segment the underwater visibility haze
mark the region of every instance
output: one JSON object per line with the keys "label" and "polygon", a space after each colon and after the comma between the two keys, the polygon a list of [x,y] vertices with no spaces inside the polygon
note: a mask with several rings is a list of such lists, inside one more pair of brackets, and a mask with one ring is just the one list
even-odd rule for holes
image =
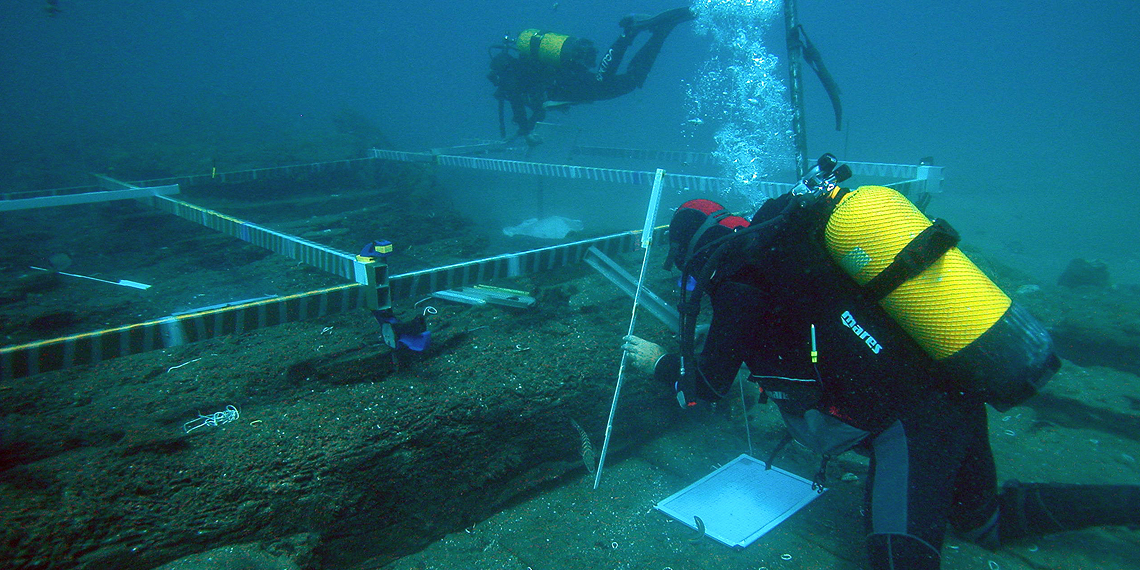
{"label": "underwater visibility haze", "polygon": [[[686,199],[707,198],[751,210],[775,196],[767,182],[795,183],[784,1],[692,0],[695,17],[672,30],[642,88],[614,99],[550,109],[533,147],[516,137],[502,156],[479,150],[476,168],[432,159],[453,147],[500,142],[500,111],[488,73],[494,50],[529,27],[592,40],[601,54],[620,33],[623,15],[664,13],[686,0],[274,1],[8,0],[0,8],[0,192],[6,202],[37,191],[94,185],[92,173],[125,182],[183,180],[177,199],[240,229],[229,236],[133,200],[0,212],[0,348],[24,347],[253,301],[280,308],[284,325],[257,327],[203,319],[188,342],[95,363],[0,380],[0,568],[219,568],[242,561],[249,568],[862,568],[863,528],[858,520],[867,460],[846,454],[834,463],[831,490],[746,550],[731,550],[654,511],[653,504],[748,450],[763,458],[784,434],[778,413],[743,392],[718,408],[685,415],[654,384],[635,374],[624,388],[601,489],[590,489],[630,314],[630,299],[602,274],[557,252],[487,284],[516,304],[462,305],[406,285],[385,316],[359,310],[322,313],[352,279],[256,246],[240,227],[286,236],[345,259],[391,239],[386,274],[398,276],[641,229],[650,190],[616,178],[550,177],[490,164],[548,163],[730,179],[723,190],[667,187],[657,225]],[[797,1],[798,20],[835,81],[843,111],[839,126],[828,94],[809,65],[802,68],[807,158],[833,153],[840,161],[917,165],[921,159],[943,168],[944,181],[924,213],[951,222],[971,260],[1052,332],[1065,365],[1039,397],[989,418],[1000,479],[1129,484],[1140,483],[1140,256],[1134,171],[1140,162],[1140,4],[1130,1]],[[944,547],[944,569],[1140,569],[1140,535],[1116,527],[1064,535],[994,553],[953,538]],[[679,284],[662,266],[666,248],[653,245],[644,284],[673,304]],[[779,466],[810,478],[819,458],[792,445]],[[641,313],[637,334],[663,342],[674,337],[665,323]],[[615,149],[674,152],[675,164],[611,153]],[[312,314],[285,303],[316,291],[327,292]],[[609,252],[633,276],[642,260],[639,251]],[[384,323],[412,330],[401,344],[380,335]],[[402,160],[369,160],[371,149],[411,153]],[[283,171],[277,167],[337,161],[336,166]],[[106,345],[141,343],[127,332]],[[231,185],[216,176],[241,171]]]}

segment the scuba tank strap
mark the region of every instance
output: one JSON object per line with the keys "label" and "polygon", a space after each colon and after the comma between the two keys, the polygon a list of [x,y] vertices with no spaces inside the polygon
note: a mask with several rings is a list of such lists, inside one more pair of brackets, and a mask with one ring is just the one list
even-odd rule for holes
{"label": "scuba tank strap", "polygon": [[863,293],[866,298],[876,302],[885,297],[906,281],[920,274],[958,244],[960,236],[957,231],[944,220],[936,219],[933,224],[921,232],[897,253],[892,262],[864,286]]}
{"label": "scuba tank strap", "polygon": [[529,39],[529,48],[528,53],[535,57],[542,52],[542,42],[546,35],[546,31],[536,30]]}

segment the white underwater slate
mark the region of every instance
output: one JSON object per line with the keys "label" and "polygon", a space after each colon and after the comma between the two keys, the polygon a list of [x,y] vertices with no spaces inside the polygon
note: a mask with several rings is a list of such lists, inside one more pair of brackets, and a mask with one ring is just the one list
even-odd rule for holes
{"label": "white underwater slate", "polygon": [[503,228],[503,233],[508,236],[520,235],[545,239],[562,239],[572,231],[581,231],[584,227],[582,221],[559,216],[551,216],[543,218],[530,218],[517,225]]}
{"label": "white underwater slate", "polygon": [[655,508],[691,528],[697,529],[694,517],[699,517],[703,523],[705,536],[732,547],[744,548],[812,501],[819,495],[808,480],[778,468],[766,469],[764,463],[743,453],[734,460],[698,481],[658,503]]}

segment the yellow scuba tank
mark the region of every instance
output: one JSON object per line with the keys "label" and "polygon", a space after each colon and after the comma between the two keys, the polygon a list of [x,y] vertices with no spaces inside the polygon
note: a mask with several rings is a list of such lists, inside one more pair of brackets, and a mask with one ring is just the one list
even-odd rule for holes
{"label": "yellow scuba tank", "polygon": [[[1008,309],[1012,301],[954,246],[926,270],[901,284],[881,299],[880,304],[905,331],[934,359],[939,360],[956,353],[989,329]],[[837,263],[861,285],[865,286],[884,271],[907,245],[932,224],[910,201],[893,189],[876,186],[864,186],[842,196],[828,220],[825,230],[825,239],[829,251]]]}
{"label": "yellow scuba tank", "polygon": [[1002,411],[1032,395],[1060,367],[1049,334],[1031,315],[1008,297],[956,247],[957,234],[942,222],[929,220],[908,199],[893,189],[877,186],[864,186],[839,196],[824,228],[824,240],[831,257],[858,283],[933,360],[950,381],[964,389],[982,393],[990,404]]}
{"label": "yellow scuba tank", "polygon": [[515,46],[522,58],[532,58],[552,68],[559,68],[575,57],[578,47],[585,44],[593,45],[590,41],[579,38],[532,28],[520,33],[515,42]]}

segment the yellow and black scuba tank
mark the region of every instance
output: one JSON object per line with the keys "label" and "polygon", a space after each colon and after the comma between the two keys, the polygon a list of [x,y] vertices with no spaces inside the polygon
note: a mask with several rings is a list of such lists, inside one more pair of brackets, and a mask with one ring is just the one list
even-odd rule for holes
{"label": "yellow and black scuba tank", "polygon": [[[822,236],[826,249],[835,262],[860,285],[864,295],[877,301],[890,317],[934,360],[940,376],[962,390],[980,394],[998,410],[1008,409],[1034,394],[1061,366],[1049,334],[1026,310],[1014,302],[956,247],[958,235],[946,222],[930,220],[899,192],[882,186],[864,186],[850,191],[828,183],[811,187],[807,180],[796,189],[818,193],[831,211],[826,218]],[[813,172],[830,172],[836,161],[827,154]]]}
{"label": "yellow and black scuba tank", "polygon": [[523,59],[531,59],[551,68],[557,69],[564,67],[571,62],[578,61],[588,66],[593,64],[593,60],[596,56],[596,50],[591,40],[546,31],[534,28],[530,28],[520,33],[515,41],[515,47]]}

